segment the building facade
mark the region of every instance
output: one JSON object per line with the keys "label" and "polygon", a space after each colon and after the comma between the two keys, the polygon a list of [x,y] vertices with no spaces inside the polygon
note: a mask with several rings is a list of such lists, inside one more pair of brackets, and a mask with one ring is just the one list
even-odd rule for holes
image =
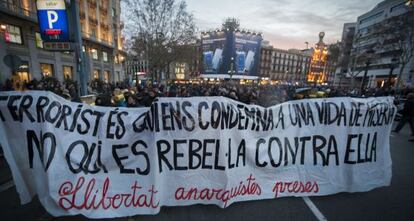
{"label": "building facade", "polygon": [[[8,0],[4,1],[0,1],[0,23],[1,27],[0,34],[0,81],[2,82],[8,79],[12,79],[14,83],[36,79],[40,79],[47,76],[53,76],[60,80],[69,79],[77,80],[76,67],[76,54],[73,52],[56,52],[45,50],[40,36],[37,18],[36,4],[36,0]],[[122,64],[125,56],[122,49],[123,45],[121,33],[123,28],[123,24],[120,20],[121,9],[119,0],[76,0],[80,10],[79,14],[81,25],[83,44],[83,52],[86,56],[86,72],[88,81],[98,78],[107,82],[111,82],[123,80],[125,76]],[[16,68],[11,68],[4,61],[6,56],[18,57],[19,66]]]}
{"label": "building facade", "polygon": [[283,81],[288,82],[302,82],[302,83],[306,81],[306,75],[309,71],[310,67],[311,55],[308,51],[304,50],[304,51],[293,49],[286,50],[274,48],[268,45],[262,45],[260,67],[260,76],[263,78],[268,78],[271,80]]}
{"label": "building facade", "polygon": [[338,67],[335,72],[335,79],[334,81],[336,86],[349,86],[350,84],[349,77],[350,77],[348,72],[352,61],[351,60],[351,53],[353,45],[354,37],[355,33],[356,23],[345,23],[343,27],[342,36],[340,44],[340,49],[339,62]]}
{"label": "building facade", "polygon": [[202,51],[201,41],[196,39],[196,42],[192,44],[188,45],[188,55],[180,58],[175,61],[170,63],[168,72],[167,70],[166,80],[172,80],[172,81],[176,80],[183,81],[192,80],[200,77],[202,72],[203,67],[202,56],[203,56]]}
{"label": "building facade", "polygon": [[[391,67],[394,66],[393,59],[398,59],[400,55],[398,49],[391,45],[400,39],[389,39],[383,40],[383,36],[377,34],[379,28],[386,27],[390,20],[398,16],[402,16],[413,11],[406,4],[407,0],[387,0],[378,4],[370,11],[358,17],[356,24],[352,50],[351,54],[351,58],[357,59],[369,50],[373,50],[373,54],[369,56],[370,62],[367,75],[369,79],[368,87],[382,87],[388,80]],[[407,63],[402,73],[402,82],[405,84],[412,84],[412,80],[414,72],[414,63],[411,57],[411,61]],[[359,62],[358,68],[361,69],[356,77],[360,82],[363,77],[365,66],[364,62]],[[395,85],[397,75],[400,71],[401,65],[397,65],[393,73],[392,78],[390,83]],[[404,26],[408,24],[400,24]]]}
{"label": "building facade", "polygon": [[127,59],[124,64],[125,66],[125,73],[127,77],[128,75],[128,81],[132,84],[141,84],[142,81],[147,79],[149,71],[148,70],[148,61],[144,59],[136,59],[127,56]]}

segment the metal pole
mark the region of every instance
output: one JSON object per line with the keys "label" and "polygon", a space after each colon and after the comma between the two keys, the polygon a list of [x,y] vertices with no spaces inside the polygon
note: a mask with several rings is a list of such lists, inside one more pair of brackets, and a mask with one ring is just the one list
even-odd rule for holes
{"label": "metal pole", "polygon": [[[5,82],[6,78],[7,80],[8,72],[8,68],[3,61],[4,58],[7,54],[6,46],[6,42],[4,38],[5,34],[5,29],[0,28],[0,46],[1,44],[0,51],[0,82]],[[4,27],[2,23],[2,27],[5,28],[5,25]]]}
{"label": "metal pole", "polygon": [[361,96],[365,91],[365,80],[367,76],[368,72],[368,67],[369,69],[370,62],[366,62],[365,72],[364,73],[361,85],[360,92],[361,90]]}
{"label": "metal pole", "polygon": [[75,47],[75,51],[77,55],[77,73],[79,84],[79,92],[81,96],[86,95],[87,95],[87,83],[88,77],[85,72],[85,66],[84,68],[85,60],[85,56],[82,49],[82,38],[80,21],[79,10],[79,0],[74,0],[76,1],[71,1],[69,9],[69,13],[73,14],[72,15],[73,22],[72,23],[73,25],[72,29],[74,33]]}
{"label": "metal pole", "polygon": [[135,65],[137,65],[138,68],[140,65],[140,61],[138,61],[137,60],[137,64],[135,64],[136,61],[133,61],[133,71],[134,69],[133,74],[135,75],[135,79],[136,81],[135,85],[137,88],[139,84],[138,81],[139,81],[138,74],[137,75],[138,70],[135,70],[135,66],[136,67]]}
{"label": "metal pole", "polygon": [[391,89],[391,83],[394,67],[394,65],[391,65],[391,66],[388,78],[388,90],[390,93]]}

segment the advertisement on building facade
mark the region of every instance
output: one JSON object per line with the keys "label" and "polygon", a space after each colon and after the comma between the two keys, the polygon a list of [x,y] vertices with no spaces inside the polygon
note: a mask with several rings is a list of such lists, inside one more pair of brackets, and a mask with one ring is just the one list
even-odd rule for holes
{"label": "advertisement on building facade", "polygon": [[202,41],[203,63],[204,74],[218,74],[224,72],[225,68],[224,57],[224,52],[227,54],[231,54],[231,48],[229,48],[228,40],[227,36],[225,32],[213,32],[202,35]]}
{"label": "advertisement on building facade", "polygon": [[258,71],[260,56],[260,52],[262,37],[259,35],[255,35],[247,33],[235,32],[228,32],[219,31],[215,32],[210,32],[202,35],[203,65],[203,73],[208,76],[209,74],[253,76],[258,76]]}
{"label": "advertisement on building facade", "polygon": [[236,74],[243,75],[258,76],[258,70],[260,58],[260,52],[262,37],[259,35],[257,35],[237,32],[233,35],[235,36],[234,41],[234,48],[236,56],[236,64],[237,68],[236,70]]}

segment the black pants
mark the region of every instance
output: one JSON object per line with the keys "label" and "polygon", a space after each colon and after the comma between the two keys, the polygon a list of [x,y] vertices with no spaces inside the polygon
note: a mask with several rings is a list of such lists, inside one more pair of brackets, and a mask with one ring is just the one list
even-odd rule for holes
{"label": "black pants", "polygon": [[414,119],[413,117],[403,116],[402,118],[395,129],[396,132],[399,132],[404,126],[407,122],[409,123],[411,130],[412,135],[414,135]]}

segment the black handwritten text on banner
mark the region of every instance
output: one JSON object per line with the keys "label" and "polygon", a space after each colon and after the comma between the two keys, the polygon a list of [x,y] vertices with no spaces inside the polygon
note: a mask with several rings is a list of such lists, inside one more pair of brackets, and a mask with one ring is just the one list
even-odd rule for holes
{"label": "black handwritten text on banner", "polygon": [[56,216],[80,214],[93,218],[128,216],[139,214],[157,214],[162,206],[201,204],[215,204],[225,208],[234,202],[292,196],[327,195],[345,191],[349,192],[366,191],[391,184],[391,162],[389,150],[389,135],[396,110],[391,97],[361,99],[345,98],[317,99],[287,102],[270,108],[246,105],[223,97],[161,98],[149,108],[107,108],[69,102],[51,93],[39,92],[1,92],[0,97],[0,141],[11,169],[22,203],[28,203],[36,193],[41,202],[50,213]]}

